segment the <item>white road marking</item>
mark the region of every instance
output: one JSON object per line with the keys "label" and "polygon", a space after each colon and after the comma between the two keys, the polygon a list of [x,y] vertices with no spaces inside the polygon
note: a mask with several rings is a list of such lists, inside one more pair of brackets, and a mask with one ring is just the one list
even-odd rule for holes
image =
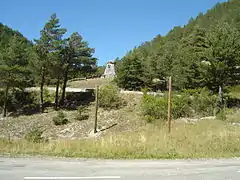
{"label": "white road marking", "polygon": [[24,177],[25,180],[78,180],[93,179],[121,179],[121,177],[119,176],[98,176],[94,177]]}

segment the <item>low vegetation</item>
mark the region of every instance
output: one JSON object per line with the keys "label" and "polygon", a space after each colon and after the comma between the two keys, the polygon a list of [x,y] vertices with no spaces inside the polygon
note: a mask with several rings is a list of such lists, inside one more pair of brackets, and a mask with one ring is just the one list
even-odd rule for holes
{"label": "low vegetation", "polygon": [[66,141],[62,140],[54,141],[46,143],[32,143],[24,140],[8,141],[4,139],[0,139],[0,154],[9,153],[12,155],[22,154],[35,155],[35,154],[55,156],[78,157],[114,158],[132,158],[136,159],[147,158],[167,159],[182,158],[203,158],[212,157],[216,158],[225,157],[240,157],[240,127],[229,125],[221,121],[215,121],[204,120],[196,124],[190,124],[178,123],[174,124],[173,129],[171,134],[168,134],[167,129],[165,125],[159,126],[148,126],[136,132],[130,132],[122,134],[114,134],[97,139],[79,140],[70,140]]}
{"label": "low vegetation", "polygon": [[25,140],[29,141],[27,142],[35,143],[39,143],[44,142],[44,137],[43,139],[42,135],[44,131],[39,129],[40,128],[35,128],[37,129],[32,130],[25,135]]}
{"label": "low vegetation", "polygon": [[229,94],[230,97],[240,99],[240,85],[236,86],[233,86],[228,88]]}
{"label": "low vegetation", "polygon": [[101,107],[105,109],[117,109],[124,105],[124,102],[122,98],[120,93],[120,89],[116,86],[112,85],[104,85],[99,91],[99,107]]}
{"label": "low vegetation", "polygon": [[69,82],[68,85],[69,87],[78,88],[95,88],[97,85],[100,86],[108,85],[111,81],[111,79],[105,78],[96,78],[92,79],[87,79],[75,81]]}
{"label": "low vegetation", "polygon": [[[211,116],[215,115],[215,113],[217,109],[217,97],[212,94],[209,90],[205,89],[197,89],[193,90],[185,90],[177,94],[175,92],[172,97],[172,115],[174,119],[180,118],[183,117],[198,117]],[[167,93],[163,96],[158,95],[156,96],[150,95],[145,93],[142,99],[141,104],[142,114],[148,122],[150,122],[161,119],[162,121],[166,121],[167,117],[167,107],[168,102]]]}
{"label": "low vegetation", "polygon": [[75,119],[79,121],[86,120],[89,118],[89,115],[87,111],[88,111],[87,107],[83,105],[81,106],[79,106],[77,110],[77,114],[75,118]]}
{"label": "low vegetation", "polygon": [[[145,43],[129,52],[121,59],[116,58],[116,79],[99,78],[104,70],[104,66],[97,68],[97,59],[93,57],[95,49],[88,46],[88,44],[79,33],[75,32],[65,39],[66,29],[61,26],[60,21],[54,13],[42,29],[39,38],[32,43],[17,32],[0,23],[0,28],[2,40],[0,44],[0,106],[4,117],[0,124],[0,153],[21,154],[36,154],[74,157],[119,158],[191,158],[214,157],[240,157],[240,88],[239,83],[240,45],[240,24],[238,0],[233,0],[226,3],[219,4],[205,15],[201,14],[195,19],[191,19],[188,25],[181,27],[176,27],[165,36],[158,36],[151,41]],[[172,133],[168,133],[167,122],[167,109],[168,101],[166,92],[167,88],[168,76],[172,76],[172,110],[173,124]],[[94,100],[96,96],[93,90],[96,86],[100,86],[99,95],[98,128],[98,134],[92,134],[95,115],[95,105]],[[160,91],[163,95],[143,93],[126,95],[121,93],[120,88],[127,90],[135,90],[148,89],[155,92]],[[72,87],[92,89],[87,92],[66,92],[66,86]],[[27,91],[28,87],[40,87],[40,92]],[[49,92],[44,86],[55,86],[53,93]],[[94,79],[87,79],[90,77],[99,77]],[[79,81],[68,81],[74,79]]]}
{"label": "low vegetation", "polygon": [[59,125],[64,125],[68,123],[69,121],[66,117],[66,116],[63,111],[59,111],[57,115],[58,116],[53,117],[53,120],[54,124],[58,126]]}
{"label": "low vegetation", "polygon": [[229,122],[236,123],[240,123],[240,110],[239,109],[237,110],[232,110],[234,111],[230,113],[230,111],[227,116],[227,121]]}

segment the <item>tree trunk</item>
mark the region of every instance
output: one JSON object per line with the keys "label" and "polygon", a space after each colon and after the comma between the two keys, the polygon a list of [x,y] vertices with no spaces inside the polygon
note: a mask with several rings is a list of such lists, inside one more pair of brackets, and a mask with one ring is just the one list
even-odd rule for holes
{"label": "tree trunk", "polygon": [[7,106],[8,97],[9,87],[8,84],[5,90],[4,104],[3,115],[3,117],[6,117],[7,115],[7,108],[8,104]]}
{"label": "tree trunk", "polygon": [[63,82],[62,93],[60,103],[61,106],[65,105],[64,104],[65,96],[66,89],[68,78],[69,65],[68,67],[67,65],[65,72],[64,73]]}
{"label": "tree trunk", "polygon": [[43,113],[44,113],[44,102],[43,95],[43,91],[45,80],[45,67],[44,69],[43,67],[41,76],[40,91],[40,112]]}
{"label": "tree trunk", "polygon": [[59,109],[58,108],[59,94],[59,89],[60,79],[60,75],[57,80],[56,90],[55,97],[55,110]]}

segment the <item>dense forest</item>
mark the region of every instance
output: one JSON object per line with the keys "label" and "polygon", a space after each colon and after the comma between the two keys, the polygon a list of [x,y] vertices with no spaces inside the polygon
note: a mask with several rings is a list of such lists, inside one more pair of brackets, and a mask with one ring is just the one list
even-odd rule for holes
{"label": "dense forest", "polygon": [[130,51],[121,59],[116,59],[117,63],[117,83],[122,88],[132,90],[139,90],[143,88],[149,88],[153,90],[162,90],[166,89],[166,81],[169,76],[173,76],[173,85],[175,90],[198,88],[199,87],[207,87],[216,92],[220,86],[224,89],[225,87],[239,83],[240,49],[240,0],[231,0],[228,2],[218,4],[205,14],[201,13],[195,18],[191,18],[188,24],[182,27],[175,27],[165,36],[157,35],[153,40],[144,43]]}

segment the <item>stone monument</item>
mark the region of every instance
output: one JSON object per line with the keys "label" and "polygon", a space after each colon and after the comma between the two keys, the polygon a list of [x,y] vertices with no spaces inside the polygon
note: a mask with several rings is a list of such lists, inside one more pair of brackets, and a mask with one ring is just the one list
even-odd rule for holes
{"label": "stone monument", "polygon": [[111,61],[109,61],[106,66],[103,76],[103,78],[112,78],[116,75],[115,72],[115,62]]}

